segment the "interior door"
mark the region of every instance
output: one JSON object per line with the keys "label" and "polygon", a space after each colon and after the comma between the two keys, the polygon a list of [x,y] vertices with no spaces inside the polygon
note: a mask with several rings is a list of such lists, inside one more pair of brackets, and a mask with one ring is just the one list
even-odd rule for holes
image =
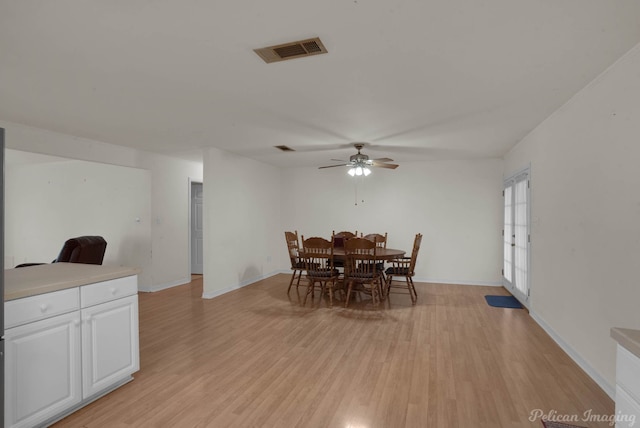
{"label": "interior door", "polygon": [[190,229],[191,237],[191,274],[203,274],[203,184],[192,182],[191,185],[191,225]]}
{"label": "interior door", "polygon": [[527,307],[530,294],[529,268],[530,260],[530,186],[529,171],[527,170],[505,181],[504,188],[504,217],[503,240],[504,255],[503,270],[503,285],[522,303]]}

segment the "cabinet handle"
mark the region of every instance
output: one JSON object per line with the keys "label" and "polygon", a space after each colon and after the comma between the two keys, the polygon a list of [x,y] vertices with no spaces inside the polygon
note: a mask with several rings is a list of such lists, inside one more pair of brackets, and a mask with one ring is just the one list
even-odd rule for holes
{"label": "cabinet handle", "polygon": [[48,307],[48,305],[46,304],[41,304],[40,307],[41,312],[44,313],[47,311]]}
{"label": "cabinet handle", "polygon": [[79,319],[75,319],[73,322],[73,323],[75,326],[79,326],[81,322]]}
{"label": "cabinet handle", "polygon": [[115,288],[111,288],[110,290],[112,295],[115,296],[117,292],[117,289]]}

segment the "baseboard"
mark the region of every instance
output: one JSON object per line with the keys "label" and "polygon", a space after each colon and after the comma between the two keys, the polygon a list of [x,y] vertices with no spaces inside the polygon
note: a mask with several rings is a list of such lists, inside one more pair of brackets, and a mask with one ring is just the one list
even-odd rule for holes
{"label": "baseboard", "polygon": [[441,284],[458,285],[483,286],[502,286],[502,281],[480,281],[458,280],[449,280],[429,278],[422,278],[414,277],[414,282],[429,283]]}
{"label": "baseboard", "polygon": [[188,278],[182,278],[174,281],[163,283],[156,285],[152,285],[149,287],[139,288],[139,292],[155,292],[163,290],[177,286],[186,284],[192,281],[190,277]]}
{"label": "baseboard", "polygon": [[241,282],[235,285],[228,286],[218,290],[215,290],[211,292],[203,293],[202,297],[205,299],[212,299],[227,293],[241,288],[270,277],[274,276],[278,274],[283,273],[282,271],[273,271],[273,272],[257,277],[247,280]]}
{"label": "baseboard", "polygon": [[[482,286],[493,287],[502,287],[502,281],[488,281],[476,280],[472,281],[466,280],[451,280],[441,279],[427,278],[423,278],[413,277],[414,282],[439,284],[458,285]],[[279,270],[273,273],[275,274],[278,273],[287,274],[291,275],[292,272],[289,268],[288,270]]]}
{"label": "baseboard", "polygon": [[538,315],[534,312],[530,310],[530,315],[536,322],[561,348],[578,366],[590,376],[611,399],[615,401],[615,387],[608,382],[587,362],[582,358],[578,352],[565,341],[562,338],[557,332]]}
{"label": "baseboard", "polygon": [[[219,290],[203,294],[203,298],[210,299],[225,294],[229,292],[243,287],[264,279],[280,274],[284,274],[291,275],[291,269],[286,270],[280,269],[253,279],[246,281],[234,286],[229,286]],[[443,284],[456,285],[481,286],[494,287],[502,287],[502,281],[489,281],[447,280],[428,278],[420,278],[414,277],[414,282]]]}

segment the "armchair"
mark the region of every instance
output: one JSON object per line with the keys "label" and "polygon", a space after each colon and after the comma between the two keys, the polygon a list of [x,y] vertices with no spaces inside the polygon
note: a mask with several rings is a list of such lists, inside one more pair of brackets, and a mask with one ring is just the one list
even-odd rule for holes
{"label": "armchair", "polygon": [[[62,262],[92,264],[101,265],[105,254],[107,243],[102,236],[82,236],[69,239],[65,242],[57,258],[52,261],[52,263]],[[17,268],[44,264],[46,263],[26,263],[15,266]]]}

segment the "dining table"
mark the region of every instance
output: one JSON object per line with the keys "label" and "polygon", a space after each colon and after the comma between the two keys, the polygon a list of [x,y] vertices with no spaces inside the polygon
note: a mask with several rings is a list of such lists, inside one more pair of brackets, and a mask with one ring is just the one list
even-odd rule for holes
{"label": "dining table", "polygon": [[[376,259],[383,260],[390,260],[404,257],[406,253],[406,250],[387,248],[376,248]],[[345,256],[345,251],[344,247],[334,247],[333,254],[335,259],[343,260]]]}

